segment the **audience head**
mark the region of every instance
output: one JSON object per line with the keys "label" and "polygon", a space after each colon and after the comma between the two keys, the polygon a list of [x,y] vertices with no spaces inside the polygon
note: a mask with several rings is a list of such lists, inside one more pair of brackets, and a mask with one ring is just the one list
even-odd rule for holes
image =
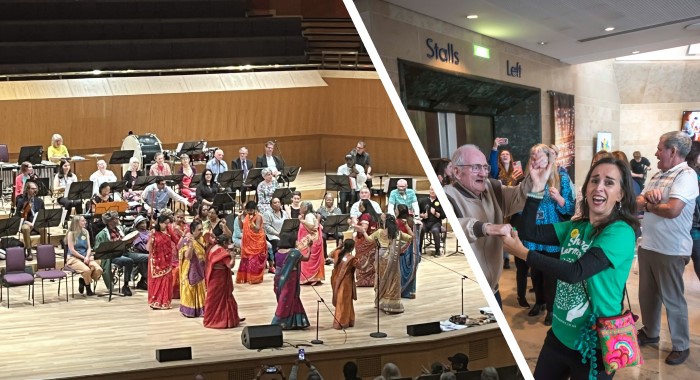
{"label": "audience head", "polygon": [[433,362],[431,365],[431,374],[440,374],[444,372],[445,370],[445,368],[443,364],[439,362]]}
{"label": "audience head", "polygon": [[610,152],[603,150],[596,152],[593,156],[592,160],[591,161],[591,167],[593,167],[596,162],[604,158],[608,157],[612,157],[612,155]]}
{"label": "audience head", "polygon": [[388,380],[393,378],[396,377],[401,377],[401,374],[399,369],[397,365],[393,363],[390,362],[385,364],[382,370],[381,375]]}
{"label": "audience head", "polygon": [[700,156],[700,141],[693,141],[692,144],[691,149],[689,153],[686,157],[686,161],[689,166],[697,171],[700,171],[700,164],[698,159]]}
{"label": "audience head", "polygon": [[429,196],[432,197],[436,197],[436,195],[433,187],[431,184],[429,191]]}
{"label": "audience head", "polygon": [[468,369],[468,365],[469,359],[467,355],[463,353],[456,353],[456,354],[448,358],[451,364],[451,368],[456,371],[465,371]]}
{"label": "audience head", "polygon": [[[546,184],[551,188],[555,188],[559,191],[561,186],[559,172],[556,166],[556,156],[552,154],[551,158],[554,159],[552,169],[550,172],[550,176]],[[532,161],[536,160],[539,154],[543,153],[548,155],[553,152],[550,146],[543,144],[535,144],[530,150],[530,160]]]}
{"label": "audience head", "polygon": [[640,161],[641,159],[641,155],[640,151],[634,151],[633,154],[633,159],[636,161]]}
{"label": "audience head", "polygon": [[618,151],[620,150],[611,152],[612,157],[623,162],[627,164],[628,168],[630,167],[629,165],[629,161],[627,155],[622,151]]}
{"label": "audience head", "polygon": [[440,376],[440,380],[456,380],[456,376],[455,373],[451,372],[443,372]]}
{"label": "audience head", "polygon": [[52,136],[51,143],[54,147],[58,147],[63,144],[63,139],[61,135],[59,134],[55,134]]}
{"label": "audience head", "polygon": [[584,200],[581,205],[582,219],[588,219],[594,227],[594,237],[608,225],[618,220],[623,220],[635,229],[640,225],[636,214],[636,198],[634,193],[629,165],[612,157],[607,157],[596,162],[587,175],[582,188],[584,192]]}
{"label": "audience head", "polygon": [[676,131],[672,132],[668,132],[662,135],[657,146],[656,156],[659,161],[657,165],[660,170],[665,171],[669,170],[683,161],[691,150],[692,142],[691,138],[685,133],[681,131]]}
{"label": "audience head", "polygon": [[358,367],[357,366],[355,362],[349,361],[344,364],[343,369],[344,380],[357,380]]}
{"label": "audience head", "polygon": [[485,191],[489,173],[489,166],[483,153],[474,145],[469,144],[459,147],[454,153],[452,159],[452,174],[455,180],[463,187],[478,196]]}
{"label": "audience head", "polygon": [[499,380],[499,378],[497,370],[493,367],[487,367],[482,370],[481,375],[481,380]]}
{"label": "audience head", "polygon": [[248,150],[246,147],[241,147],[238,152],[239,153],[239,157],[241,161],[247,160]]}

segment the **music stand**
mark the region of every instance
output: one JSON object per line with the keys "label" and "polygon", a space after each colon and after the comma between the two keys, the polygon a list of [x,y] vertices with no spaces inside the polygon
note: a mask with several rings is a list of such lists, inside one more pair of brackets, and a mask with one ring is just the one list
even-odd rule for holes
{"label": "music stand", "polygon": [[350,177],[346,175],[332,175],[326,175],[326,180],[325,191],[336,191],[336,199],[339,199],[339,192],[350,192],[355,190],[350,188]]}
{"label": "music stand", "polygon": [[109,186],[112,193],[122,192],[126,189],[127,183],[126,181],[118,181],[116,182],[109,182],[107,183]]}
{"label": "music stand", "polygon": [[280,175],[280,180],[281,178],[282,182],[286,181],[288,187],[291,182],[295,181],[297,176],[299,175],[301,168],[300,166],[288,166],[283,168]]}
{"label": "music stand", "polygon": [[288,234],[293,233],[295,237],[296,236],[297,236],[300,223],[300,220],[295,218],[294,219],[290,218],[291,219],[284,219],[282,226],[280,230],[280,239],[283,235],[284,234]]}
{"label": "music stand", "polygon": [[328,234],[332,234],[337,242],[339,234],[348,230],[350,226],[348,222],[350,215],[348,214],[342,214],[340,215],[330,215],[326,218],[322,224],[324,231],[329,231]]}
{"label": "music stand", "polygon": [[0,220],[0,237],[10,236],[17,234],[20,229],[21,217],[12,217],[10,218]]}
{"label": "music stand", "polygon": [[177,174],[173,175],[165,176],[163,177],[165,180],[167,185],[169,183],[177,184],[181,184],[183,179],[184,179],[185,174]]}
{"label": "music stand", "polygon": [[183,142],[182,145],[177,147],[176,152],[178,158],[182,153],[186,154],[190,157],[198,154],[202,154],[206,148],[207,142],[203,141],[192,141],[188,142]]}
{"label": "music stand", "polygon": [[245,183],[243,183],[247,186],[251,186],[257,189],[257,185],[263,180],[262,174],[262,170],[266,168],[253,168],[255,169],[250,169],[248,173],[248,177],[245,179]]}
{"label": "music stand", "polygon": [[[110,158],[109,163],[111,165],[118,165],[129,164],[130,160],[134,154],[134,150],[118,150],[113,152]],[[123,178],[123,170],[119,170],[121,178]]]}
{"label": "music stand", "polygon": [[50,194],[49,187],[49,179],[47,178],[36,178],[32,180],[32,181],[36,183],[38,188],[37,196],[42,197],[48,196]]}
{"label": "music stand", "polygon": [[58,208],[56,209],[43,209],[38,211],[33,224],[33,229],[39,230],[39,229],[44,228],[46,229],[49,245],[50,243],[51,236],[50,231],[50,227],[55,227],[59,226],[62,222],[64,216],[63,216],[66,211],[64,208]]}
{"label": "music stand", "polygon": [[243,170],[237,169],[233,170],[230,170],[220,173],[217,178],[217,181],[222,188],[229,189],[233,190],[242,187],[244,183],[243,174]]}
{"label": "music stand", "polygon": [[291,188],[286,187],[284,188],[276,188],[272,195],[272,198],[276,198],[280,199],[281,204],[284,205],[291,204],[292,199],[293,195],[293,189]]}
{"label": "music stand", "polygon": [[107,241],[101,243],[100,245],[93,249],[94,253],[94,260],[110,260],[110,264],[108,267],[108,274],[107,274],[109,286],[109,302],[111,302],[113,291],[113,282],[111,270],[111,260],[121,256],[127,251],[132,241],[137,237],[135,236],[129,240]]}
{"label": "music stand", "polygon": [[201,181],[201,179],[202,173],[193,175],[190,185],[190,188],[196,188],[199,184]]}
{"label": "music stand", "polygon": [[152,184],[156,183],[157,176],[138,176],[132,188],[132,190],[136,191],[139,190],[145,190],[145,188]]}
{"label": "music stand", "polygon": [[41,164],[42,160],[43,148],[42,146],[22,146],[18,158],[18,164],[22,165],[21,164],[26,161],[30,162],[34,165]]}
{"label": "music stand", "polygon": [[235,192],[222,192],[216,194],[212,203],[212,207],[219,211],[228,209],[232,210],[235,203]]}
{"label": "music stand", "polygon": [[78,200],[82,201],[84,199],[91,199],[94,183],[91,181],[82,181],[80,182],[74,182],[70,185],[69,190],[67,196],[69,200]]}

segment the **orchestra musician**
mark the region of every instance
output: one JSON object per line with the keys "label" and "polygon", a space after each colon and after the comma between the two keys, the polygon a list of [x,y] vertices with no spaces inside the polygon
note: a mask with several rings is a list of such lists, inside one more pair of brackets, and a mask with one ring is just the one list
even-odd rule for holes
{"label": "orchestra musician", "polygon": [[418,217],[420,211],[417,196],[414,190],[408,188],[408,182],[404,179],[399,179],[397,182],[397,187],[391,191],[388,202],[387,213],[394,216],[394,211],[397,205],[402,204],[407,206],[411,212],[411,215]]}
{"label": "orchestra musician", "polygon": [[63,143],[63,137],[59,134],[54,134],[51,140],[51,144],[47,150],[47,154],[48,160],[57,163],[64,159],[68,160],[70,156],[67,147]]}
{"label": "orchestra musician", "polygon": [[372,184],[372,167],[370,154],[366,150],[366,143],[363,141],[358,141],[355,149],[351,150],[349,154],[353,156],[354,162],[364,168],[367,178],[366,185],[371,188]]}
{"label": "orchestra musician", "polygon": [[102,184],[108,182],[116,182],[117,178],[112,171],[107,169],[107,163],[103,160],[97,160],[97,170],[89,178],[93,183],[93,194],[97,194]]}
{"label": "orchestra musician", "polygon": [[205,169],[202,175],[199,183],[196,189],[196,196],[198,204],[200,209],[204,206],[210,207],[213,203],[214,198],[217,193],[219,189],[219,184],[214,180],[214,176],[213,172],[209,169]]}
{"label": "orchestra musician", "polygon": [[214,173],[214,180],[218,180],[218,175],[228,170],[227,164],[224,160],[224,152],[220,149],[216,149],[214,154],[214,158],[207,162],[206,168],[210,170]]}
{"label": "orchestra musician", "polygon": [[431,185],[428,199],[421,204],[421,210],[424,211],[420,216],[423,222],[423,226],[420,235],[420,242],[419,247],[422,247],[424,237],[428,233],[432,234],[435,248],[434,256],[436,257],[440,256],[440,247],[441,241],[440,236],[442,229],[442,222],[446,217],[442,207]]}
{"label": "orchestra musician", "polygon": [[14,194],[16,199],[22,194],[25,187],[25,183],[31,178],[35,178],[37,177],[33,170],[33,166],[30,162],[26,161],[21,164],[20,169],[20,173],[16,176],[15,181]]}
{"label": "orchestra musician", "polygon": [[[251,169],[253,169],[253,162],[247,158],[248,154],[248,149],[245,147],[241,147],[239,150],[239,158],[233,160],[231,164],[231,168],[235,170],[242,170],[244,180],[247,179],[248,174]],[[240,189],[240,203],[243,204],[247,201],[247,195],[246,193],[247,189],[244,184]],[[253,184],[256,189],[258,184]]]}
{"label": "orchestra musician", "polygon": [[188,199],[189,202],[194,202],[196,199],[196,190],[190,188],[190,185],[194,176],[197,172],[196,168],[192,165],[190,159],[189,155],[182,153],[180,157],[181,166],[177,174],[184,174],[180,189],[181,194]]}
{"label": "orchestra musician", "polygon": [[96,204],[106,202],[114,202],[114,198],[111,192],[111,188],[107,182],[105,182],[100,185],[98,193],[93,195],[90,201],[90,213],[94,215],[94,218],[90,226],[91,227],[87,229],[91,232],[91,239],[94,244],[94,236],[101,230],[106,226],[102,223],[102,219],[100,215],[95,215],[96,208]]}
{"label": "orchestra musician", "polygon": [[135,157],[131,157],[129,161],[129,170],[123,175],[123,179],[126,183],[124,195],[124,199],[131,202],[134,201],[139,201],[141,197],[142,191],[136,191],[132,190],[133,186],[136,182],[137,178],[144,175],[143,171],[140,168],[140,161]]}
{"label": "orchestra musician", "polygon": [[345,156],[345,163],[337,168],[337,175],[347,175],[350,179],[350,185],[351,189],[349,192],[341,191],[339,195],[339,207],[342,213],[348,213],[350,207],[357,199],[357,193],[365,183],[367,179],[364,168],[360,165],[356,164],[352,155],[350,154]]}
{"label": "orchestra musician", "polygon": [[[126,256],[129,252],[124,252],[122,256],[110,259],[101,259],[101,265],[103,272],[103,279],[107,287],[110,288],[113,286],[111,266],[113,264],[123,269],[124,282],[121,291],[124,296],[133,296],[129,286],[129,281],[135,263],[133,259]],[[118,212],[114,211],[108,211],[102,215],[102,222],[106,227],[99,232],[95,238],[95,251],[103,243],[107,241],[117,241],[122,239],[125,235],[120,225],[119,216]],[[142,257],[147,259],[148,255],[142,255]]]}
{"label": "orchestra musician", "polygon": [[54,176],[53,185],[53,189],[54,197],[56,197],[59,204],[64,207],[70,216],[72,209],[75,208],[77,214],[83,214],[83,209],[81,200],[71,200],[67,198],[68,191],[70,186],[73,182],[77,182],[77,176],[71,171],[71,162],[64,158],[60,160],[59,172]]}
{"label": "orchestra musician", "polygon": [[[25,185],[22,195],[18,196],[16,200],[16,211],[15,216],[23,218],[23,221],[20,229],[22,236],[25,249],[25,259],[29,261],[33,260],[33,255],[31,249],[31,231],[33,230],[34,220],[36,213],[45,208],[43,200],[37,196],[39,188],[37,183],[32,180],[28,180]],[[41,244],[45,243],[45,228],[39,230],[41,237]]]}
{"label": "orchestra musician", "polygon": [[150,176],[168,176],[172,175],[171,169],[168,163],[165,162],[165,157],[163,152],[157,152],[154,156],[155,164],[151,166],[149,173]]}
{"label": "orchestra musician", "polygon": [[276,143],[275,141],[267,141],[265,145],[265,154],[257,157],[255,168],[268,168],[272,170],[272,176],[277,177],[284,167],[284,160],[279,156],[274,156],[273,154]]}
{"label": "orchestra musician", "polygon": [[166,180],[162,177],[158,177],[155,183],[148,186],[143,192],[142,197],[146,209],[151,215],[155,209],[159,212],[167,207],[168,201],[171,199],[185,204],[191,207],[192,203],[182,196],[176,193],[173,189],[166,185]]}

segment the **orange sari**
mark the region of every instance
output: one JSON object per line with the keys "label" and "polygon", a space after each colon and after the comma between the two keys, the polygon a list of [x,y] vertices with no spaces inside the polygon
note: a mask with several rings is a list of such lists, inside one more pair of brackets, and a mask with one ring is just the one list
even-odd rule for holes
{"label": "orange sari", "polygon": [[338,247],[330,256],[334,261],[334,268],[331,277],[331,282],[333,293],[332,302],[335,308],[336,317],[333,323],[333,329],[339,329],[353,327],[355,320],[355,316],[353,300],[357,300],[356,286],[355,281],[355,269],[360,266],[358,259],[348,253],[344,255],[342,260],[338,261],[338,256],[342,249]]}
{"label": "orange sari", "polygon": [[[243,235],[241,243],[241,261],[236,276],[236,283],[244,283],[257,284],[263,281],[264,270],[267,257],[267,248],[264,231],[261,225],[259,231],[255,232],[252,227],[251,216],[245,215],[243,219]],[[257,212],[253,218],[258,215]]]}

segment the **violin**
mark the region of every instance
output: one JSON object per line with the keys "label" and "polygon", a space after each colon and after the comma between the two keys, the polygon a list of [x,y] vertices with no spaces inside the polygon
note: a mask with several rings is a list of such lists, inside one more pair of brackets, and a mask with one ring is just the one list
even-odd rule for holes
{"label": "violin", "polygon": [[28,198],[26,202],[23,206],[22,214],[22,218],[25,220],[27,220],[28,215],[31,211],[31,204],[33,200],[32,198]]}

